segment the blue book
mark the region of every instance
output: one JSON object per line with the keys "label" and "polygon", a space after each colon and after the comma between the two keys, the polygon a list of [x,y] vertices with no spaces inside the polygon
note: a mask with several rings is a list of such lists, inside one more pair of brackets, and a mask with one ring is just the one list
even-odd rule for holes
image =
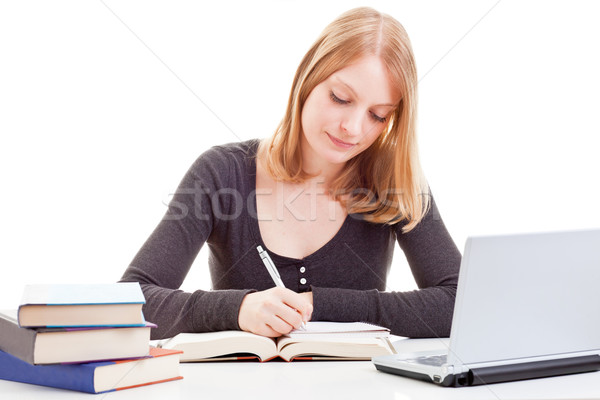
{"label": "blue book", "polygon": [[146,302],[138,282],[128,282],[126,283],[91,284],[42,284],[25,286],[18,312],[18,321],[20,327],[81,327],[104,326],[144,326],[145,322],[142,312],[142,306]]}
{"label": "blue book", "polygon": [[131,388],[144,385],[182,379],[179,373],[179,351],[160,349],[150,347],[150,357],[138,359],[77,364],[32,365],[8,353],[0,351],[0,379],[91,393],[100,393]]}

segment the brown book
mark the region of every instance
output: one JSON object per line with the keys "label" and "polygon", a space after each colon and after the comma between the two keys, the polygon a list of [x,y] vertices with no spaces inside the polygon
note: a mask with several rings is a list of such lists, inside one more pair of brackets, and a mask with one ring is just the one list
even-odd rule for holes
{"label": "brown book", "polygon": [[149,347],[150,330],[155,324],[147,323],[142,327],[106,327],[84,328],[22,328],[17,325],[16,311],[0,311],[0,350],[10,354],[30,364],[70,363],[115,359],[123,359],[147,356]]}

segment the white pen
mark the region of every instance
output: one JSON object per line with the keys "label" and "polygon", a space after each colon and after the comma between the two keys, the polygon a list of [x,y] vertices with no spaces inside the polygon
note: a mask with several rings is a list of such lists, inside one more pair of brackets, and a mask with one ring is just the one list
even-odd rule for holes
{"label": "white pen", "polygon": [[266,250],[265,250],[259,245],[257,249],[262,260],[271,277],[276,285],[276,286],[286,288],[281,278],[275,265]]}
{"label": "white pen", "polygon": [[[258,253],[271,277],[277,287],[285,288],[285,286],[274,263],[270,257],[266,250],[264,250],[260,244],[257,248]],[[304,330],[306,327],[305,322],[303,321],[301,326]]]}

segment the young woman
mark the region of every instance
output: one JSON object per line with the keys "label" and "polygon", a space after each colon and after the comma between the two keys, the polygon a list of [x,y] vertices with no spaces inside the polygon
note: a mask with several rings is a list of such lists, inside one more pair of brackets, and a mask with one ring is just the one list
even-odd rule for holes
{"label": "young woman", "polygon": [[[164,217],[134,259],[121,280],[140,282],[147,300],[144,310],[147,319],[159,325],[152,338],[170,337],[178,333],[239,329],[271,337],[282,335],[310,320],[363,321],[389,327],[395,335],[418,337],[449,335],[456,289],[460,255],[439,216],[418,162],[415,131],[417,92],[417,74],[408,36],[396,19],[369,8],[358,8],[341,15],[325,29],[301,62],[294,79],[285,116],[272,137],[213,147],[200,156],[184,177]],[[395,240],[404,251],[419,289],[411,292],[385,292]],[[188,293],[177,290],[205,241],[209,247],[209,261],[213,290]],[[257,250],[258,245],[267,250],[287,288],[276,288]]]}

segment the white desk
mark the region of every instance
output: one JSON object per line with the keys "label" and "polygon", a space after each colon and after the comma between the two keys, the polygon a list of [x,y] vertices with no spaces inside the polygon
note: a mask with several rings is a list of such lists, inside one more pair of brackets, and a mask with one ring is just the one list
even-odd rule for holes
{"label": "white desk", "polygon": [[523,399],[600,399],[600,372],[490,385],[486,387],[446,388],[377,371],[371,362],[271,362],[266,363],[246,362],[181,364],[180,370],[183,380],[136,388],[94,396],[88,394],[0,380],[0,398],[9,400],[48,399],[104,399],[108,400],[125,399],[129,400],[216,399],[257,398],[282,400],[305,399],[382,399],[386,400],[433,399],[491,399],[498,400]]}

